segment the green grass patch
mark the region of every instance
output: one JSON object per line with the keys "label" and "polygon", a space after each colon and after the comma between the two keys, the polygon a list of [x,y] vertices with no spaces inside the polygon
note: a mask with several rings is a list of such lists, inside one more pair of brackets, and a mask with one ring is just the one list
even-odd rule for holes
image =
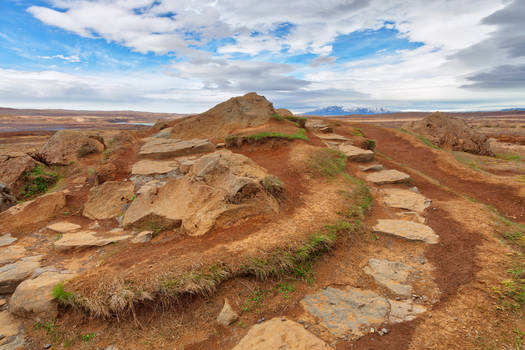
{"label": "green grass patch", "polygon": [[350,132],[355,136],[365,137],[365,135],[361,128],[355,128]]}
{"label": "green grass patch", "polygon": [[519,155],[517,154],[512,154],[508,153],[510,154],[496,154],[496,158],[501,159],[507,161],[520,161],[524,159]]}
{"label": "green grass patch", "polygon": [[282,181],[278,178],[276,176],[270,175],[265,177],[262,181],[262,185],[265,190],[269,193],[275,196],[281,195],[284,191],[284,185]]}
{"label": "green grass patch", "polygon": [[439,150],[440,148],[436,145],[432,143],[429,139],[421,135],[415,133],[403,128],[399,128],[399,130],[407,134],[411,135],[415,137],[424,144],[429,147]]}
{"label": "green grass patch", "polygon": [[225,138],[225,144],[229,147],[241,146],[245,142],[260,142],[271,139],[296,140],[308,140],[305,129],[300,128],[297,133],[293,134],[289,134],[276,132],[263,132],[255,134],[242,136],[235,135],[231,135]]}
{"label": "green grass patch", "polygon": [[24,173],[24,178],[25,184],[20,194],[21,198],[25,199],[41,194],[48,192],[51,188],[61,180],[61,177],[58,171],[49,169],[42,165],[38,165],[30,171]]}
{"label": "green grass patch", "polygon": [[275,112],[272,116],[273,119],[280,121],[290,121],[294,123],[297,127],[301,128],[305,128],[306,124],[307,118],[294,116],[282,116],[276,113]]}
{"label": "green grass patch", "polygon": [[53,298],[57,300],[61,303],[65,305],[71,304],[75,299],[75,295],[71,292],[69,292],[65,291],[63,282],[58,284],[54,286],[52,290],[52,294]]}
{"label": "green grass patch", "polygon": [[312,171],[312,176],[320,175],[330,179],[343,172],[346,168],[347,161],[347,157],[341,152],[333,149],[326,148],[318,151],[312,155],[309,161],[309,166]]}
{"label": "green grass patch", "polygon": [[479,166],[478,162],[464,152],[456,151],[451,151],[451,153],[456,160],[457,161],[461,164],[466,166],[473,170],[477,171],[481,171],[481,169]]}

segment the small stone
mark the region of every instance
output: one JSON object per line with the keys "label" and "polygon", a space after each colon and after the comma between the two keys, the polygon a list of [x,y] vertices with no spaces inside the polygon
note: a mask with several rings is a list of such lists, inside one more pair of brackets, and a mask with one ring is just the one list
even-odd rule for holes
{"label": "small stone", "polygon": [[372,327],[370,330],[370,333],[374,333],[375,331],[374,327],[373,329]]}
{"label": "small stone", "polygon": [[153,237],[153,232],[151,231],[144,231],[140,233],[130,241],[133,243],[146,243],[150,241]]}
{"label": "small stone", "polygon": [[398,295],[396,298],[397,301],[401,300],[401,299]]}
{"label": "small stone", "polygon": [[217,321],[220,325],[227,326],[231,324],[236,321],[239,317],[235,312],[230,305],[227,298],[224,301],[224,305],[222,310],[217,318]]}
{"label": "small stone", "polygon": [[431,318],[432,318],[432,314],[429,314],[428,317]]}
{"label": "small stone", "polygon": [[307,325],[306,323],[304,326],[305,329],[308,329],[309,327],[308,323]]}
{"label": "small stone", "polygon": [[386,328],[382,328],[382,332],[385,334],[388,334],[388,330]]}
{"label": "small stone", "polygon": [[51,348],[51,344],[46,344],[45,346],[44,344],[44,349],[48,349]]}
{"label": "small stone", "polygon": [[264,322],[265,320],[265,318],[263,317],[257,321],[258,324]]}
{"label": "small stone", "polygon": [[304,324],[305,321],[301,319],[297,322],[300,324]]}
{"label": "small stone", "polygon": [[283,317],[282,316],[281,321],[285,322],[283,321],[286,321],[286,319],[287,318]]}
{"label": "small stone", "polygon": [[111,345],[109,346],[104,350],[119,350],[117,346],[113,345]]}
{"label": "small stone", "polygon": [[415,193],[419,193],[419,191],[418,187],[414,186],[415,187],[410,187],[409,190]]}

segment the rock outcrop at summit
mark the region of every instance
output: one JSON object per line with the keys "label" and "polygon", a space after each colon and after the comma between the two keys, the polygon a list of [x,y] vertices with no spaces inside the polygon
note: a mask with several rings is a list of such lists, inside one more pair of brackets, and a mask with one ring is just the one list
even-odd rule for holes
{"label": "rock outcrop at summit", "polygon": [[462,151],[477,154],[490,156],[494,155],[490,147],[490,144],[486,136],[476,131],[462,119],[454,117],[447,116],[441,113],[437,112],[431,114],[423,119],[406,124],[406,128],[418,134],[425,136],[435,145],[439,147],[451,149],[457,151]]}
{"label": "rock outcrop at summit", "polygon": [[146,191],[141,191],[126,212],[123,222],[124,227],[139,226],[148,222],[152,222],[164,227],[173,227],[182,226],[183,230],[190,235],[202,235],[210,231],[213,227],[231,225],[243,218],[255,215],[278,211],[278,203],[272,196],[265,191],[260,182],[268,175],[266,170],[245,156],[233,153],[227,150],[222,150],[204,156],[197,160],[186,176],[168,181],[165,185],[158,188],[152,186]]}
{"label": "rock outcrop at summit", "polygon": [[34,158],[41,160],[44,163],[50,165],[67,165],[71,162],[77,161],[79,157],[87,155],[91,153],[99,153],[104,151],[104,147],[103,140],[94,134],[90,135],[83,131],[61,130],[54,134],[42,148],[37,153],[33,154]]}
{"label": "rock outcrop at summit", "polygon": [[224,138],[236,130],[251,127],[259,126],[269,121],[276,112],[272,104],[264,97],[252,92],[240,97],[235,97],[217,105],[204,113],[187,118],[174,125],[171,131],[171,137],[181,139],[206,138],[214,140]]}

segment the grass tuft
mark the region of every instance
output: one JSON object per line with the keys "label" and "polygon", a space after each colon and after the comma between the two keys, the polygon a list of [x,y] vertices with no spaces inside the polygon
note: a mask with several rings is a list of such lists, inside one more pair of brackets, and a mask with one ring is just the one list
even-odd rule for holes
{"label": "grass tuft", "polygon": [[347,157],[341,152],[333,149],[326,148],[316,152],[310,159],[309,165],[313,173],[312,175],[315,177],[315,175],[320,175],[330,179],[341,173],[345,170],[347,161]]}

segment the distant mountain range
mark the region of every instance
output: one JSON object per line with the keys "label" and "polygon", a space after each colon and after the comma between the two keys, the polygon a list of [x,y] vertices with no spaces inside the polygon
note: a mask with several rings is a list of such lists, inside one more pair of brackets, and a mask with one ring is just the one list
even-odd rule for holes
{"label": "distant mountain range", "polygon": [[500,111],[525,111],[525,108],[508,108],[507,109],[503,109]]}
{"label": "distant mountain range", "polygon": [[341,106],[329,106],[322,108],[307,112],[302,114],[306,115],[327,116],[337,116],[355,114],[363,114],[368,115],[385,113],[389,113],[393,112],[381,107],[363,107],[345,108]]}

